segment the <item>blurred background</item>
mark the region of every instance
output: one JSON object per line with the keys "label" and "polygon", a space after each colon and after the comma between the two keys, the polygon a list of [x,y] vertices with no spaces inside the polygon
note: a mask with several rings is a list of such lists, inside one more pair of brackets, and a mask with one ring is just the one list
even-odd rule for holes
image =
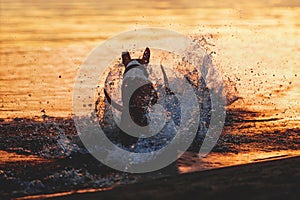
{"label": "blurred background", "polygon": [[225,79],[234,82],[242,100],[231,106],[246,107],[252,110],[272,110],[271,115],[279,115],[294,120],[299,120],[300,100],[299,88],[300,64],[300,2],[296,0],[243,0],[239,1],[225,0],[221,2],[205,0],[201,1],[183,0],[151,0],[147,1],[129,0],[124,1],[110,0],[63,1],[55,0],[48,1],[38,0],[1,0],[1,28],[0,35],[1,41],[0,48],[1,54],[0,69],[0,118],[41,116],[44,109],[48,115],[64,117],[72,113],[72,94],[74,81],[80,65],[94,48],[102,42],[122,32],[145,27],[156,27],[170,29],[205,42],[208,53],[213,52],[214,61]]}

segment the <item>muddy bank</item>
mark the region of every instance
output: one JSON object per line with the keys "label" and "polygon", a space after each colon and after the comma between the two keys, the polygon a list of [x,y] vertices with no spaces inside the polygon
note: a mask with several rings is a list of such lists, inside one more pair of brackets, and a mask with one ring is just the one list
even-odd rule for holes
{"label": "muddy bank", "polygon": [[102,189],[139,182],[143,182],[164,177],[171,177],[179,174],[205,170],[266,160],[274,157],[288,157],[300,155],[300,131],[296,122],[288,122],[283,119],[273,118],[253,112],[238,110],[228,110],[226,122],[223,132],[212,152],[205,158],[200,159],[194,154],[186,154],[168,167],[160,171],[148,174],[139,175],[120,172],[110,169],[91,156],[80,143],[73,120],[69,118],[62,118],[46,117],[42,119],[35,119],[19,118],[0,120],[0,197],[4,198],[19,197],[42,194],[49,194],[82,190]]}
{"label": "muddy bank", "polygon": [[208,171],[192,173],[159,179],[147,182],[117,187],[112,190],[95,193],[79,194],[73,194],[68,196],[52,198],[55,199],[70,199],[74,200],[79,199],[152,199],[237,199],[299,199],[300,193],[299,189],[300,181],[300,156],[292,158],[238,166],[212,170]]}

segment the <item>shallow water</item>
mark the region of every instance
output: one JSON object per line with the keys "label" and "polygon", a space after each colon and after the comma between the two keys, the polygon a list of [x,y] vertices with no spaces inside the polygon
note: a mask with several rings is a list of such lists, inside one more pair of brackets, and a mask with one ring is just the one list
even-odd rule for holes
{"label": "shallow water", "polygon": [[213,4],[209,1],[194,2],[186,1],[161,1],[147,4],[137,1],[129,1],[122,3],[118,1],[87,1],[63,3],[59,1],[44,2],[40,1],[1,1],[1,52],[0,117],[24,117],[41,116],[41,110],[45,109],[50,116],[66,116],[71,113],[72,94],[74,81],[78,69],[91,50],[103,41],[121,32],[138,28],[155,26],[174,30],[198,38],[204,37],[210,45],[207,46],[208,51],[214,51],[215,63],[223,73],[224,78],[229,77],[236,85],[242,99],[236,106],[246,107],[260,111],[265,109],[278,114],[298,119],[299,113],[299,75],[300,71],[299,62],[300,47],[299,18],[299,4],[297,0],[284,1],[244,1],[238,2],[225,1],[221,4]]}
{"label": "shallow water", "polygon": [[1,151],[0,174],[1,194],[5,197],[20,197],[25,196],[29,198],[59,196],[69,195],[73,193],[80,193],[111,189],[121,184],[129,184],[179,174],[250,163],[292,157],[300,154],[300,132],[297,124],[287,123],[287,121],[275,119],[271,120],[262,120],[258,118],[260,114],[247,111],[230,110],[223,132],[212,152],[203,158],[199,158],[194,152],[187,152],[174,163],[163,169],[155,172],[143,174],[130,174],[113,170],[100,163],[87,152],[80,142],[72,119],[59,118],[33,119],[20,118],[9,121],[0,122],[0,143]]}
{"label": "shallow water", "polygon": [[[177,162],[174,172],[171,170],[168,175],[260,161],[280,157],[299,155],[300,103],[300,60],[300,4],[298,0],[280,1],[276,0],[260,1],[223,1],[219,5],[209,1],[147,1],[147,3],[132,0],[124,2],[114,0],[106,1],[37,1],[1,0],[0,59],[0,117],[8,122],[1,121],[1,151],[1,177],[14,177],[10,180],[19,179],[23,186],[19,188],[12,184],[14,190],[23,190],[27,188],[27,193],[15,193],[14,196],[34,194],[47,191],[55,192],[68,190],[62,187],[53,190],[37,189],[39,185],[32,180],[41,180],[51,186],[50,176],[57,172],[62,174],[65,166],[73,168],[63,172],[74,178],[74,182],[79,183],[82,179],[75,179],[81,175],[74,175],[77,169],[86,169],[86,167],[65,163],[76,148],[67,142],[77,135],[74,126],[66,117],[72,114],[72,95],[75,78],[80,67],[92,49],[109,38],[122,32],[145,27],[159,27],[174,30],[201,41],[207,52],[212,54],[216,66],[222,74],[224,80],[228,81],[228,91],[241,98],[226,108],[233,111],[228,113],[229,121],[213,153],[200,160],[193,155],[186,155]],[[29,165],[38,165],[45,162],[57,163],[51,159],[63,159],[63,164],[53,164],[51,174],[40,174],[35,177],[26,177],[22,174],[12,175],[11,171],[18,172],[18,166]],[[118,182],[123,182],[118,178],[113,178],[94,185],[67,186],[73,188],[110,186]],[[111,174],[111,171],[90,175],[84,172],[82,177],[87,177],[95,181],[103,180],[100,174]],[[125,183],[134,182],[137,177],[130,179],[121,173]],[[43,114],[56,117],[52,119],[43,119]],[[169,173],[151,175],[154,178]],[[63,136],[68,134],[69,138]]]}

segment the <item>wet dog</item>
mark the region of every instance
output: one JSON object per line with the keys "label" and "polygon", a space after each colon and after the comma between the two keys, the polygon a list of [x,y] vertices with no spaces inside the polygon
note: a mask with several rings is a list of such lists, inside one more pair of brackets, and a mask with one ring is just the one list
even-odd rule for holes
{"label": "wet dog", "polygon": [[[130,130],[130,124],[131,119],[138,126],[144,127],[150,124],[149,111],[158,102],[162,105],[170,117],[166,124],[170,124],[179,127],[181,122],[181,109],[180,102],[173,91],[170,88],[169,81],[163,66],[160,66],[162,71],[164,83],[163,82],[159,90],[156,89],[149,79],[149,75],[147,69],[150,59],[150,49],[146,48],[141,59],[132,59],[129,52],[122,52],[122,63],[125,69],[123,73],[121,89],[121,99],[124,105],[121,105],[112,100],[110,96],[104,88],[104,92],[107,102],[114,108],[121,112],[121,118],[120,127],[126,127],[125,129]],[[116,144],[121,144],[127,147],[130,147],[137,142],[138,138],[132,136],[124,131],[118,129],[119,131],[114,130],[105,134]],[[204,96],[208,98],[207,102],[210,102],[209,94],[206,90],[205,80],[200,79],[197,87],[188,76],[185,76],[186,80],[194,89],[199,100],[204,99]],[[202,126],[203,122],[200,121],[199,131],[204,131],[207,129]],[[198,139],[194,139],[192,146],[198,146]],[[202,118],[209,119],[210,117],[200,113],[199,114]],[[201,103],[201,112],[207,110]],[[152,139],[149,136],[149,141]],[[197,143],[197,145],[193,144]]]}
{"label": "wet dog", "polygon": [[[133,122],[139,126],[144,127],[148,125],[150,121],[148,116],[149,108],[156,104],[158,99],[158,95],[153,85],[149,80],[149,75],[146,68],[149,63],[150,57],[150,49],[146,48],[141,59],[132,59],[129,52],[122,52],[122,62],[125,68],[123,75],[121,90],[122,94],[121,99],[122,97],[123,106],[120,105],[113,101],[105,90],[104,91],[106,98],[111,105],[115,108],[122,112],[121,119],[121,128],[130,125],[129,121],[128,116],[130,116]],[[132,89],[137,87],[135,86],[141,86],[133,91]]]}

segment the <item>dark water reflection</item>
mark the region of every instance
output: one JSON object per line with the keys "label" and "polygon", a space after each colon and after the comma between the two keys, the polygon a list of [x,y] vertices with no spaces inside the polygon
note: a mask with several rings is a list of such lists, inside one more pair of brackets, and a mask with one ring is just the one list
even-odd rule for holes
{"label": "dark water reflection", "polygon": [[[196,171],[201,171],[210,169],[290,157],[295,156],[300,154],[300,132],[299,128],[295,128],[296,124],[285,121],[283,119],[263,118],[259,118],[259,113],[250,112],[238,110],[230,110],[223,133],[213,151],[203,158],[199,158],[194,152],[187,152],[174,163],[164,169],[152,173],[137,175],[118,172],[107,167],[102,164],[85,151],[78,138],[72,119],[59,118],[33,119],[20,118],[10,121],[1,121],[1,128],[0,136],[1,157],[0,167],[1,183],[6,185],[1,189],[1,194],[11,196],[20,196],[36,194],[53,193],[58,196],[63,195],[68,195],[68,193],[59,193],[66,191],[92,192],[93,188],[97,191],[102,188],[109,188],[114,187],[120,184],[127,184],[151,179]],[[282,124],[286,124],[284,128]]]}

